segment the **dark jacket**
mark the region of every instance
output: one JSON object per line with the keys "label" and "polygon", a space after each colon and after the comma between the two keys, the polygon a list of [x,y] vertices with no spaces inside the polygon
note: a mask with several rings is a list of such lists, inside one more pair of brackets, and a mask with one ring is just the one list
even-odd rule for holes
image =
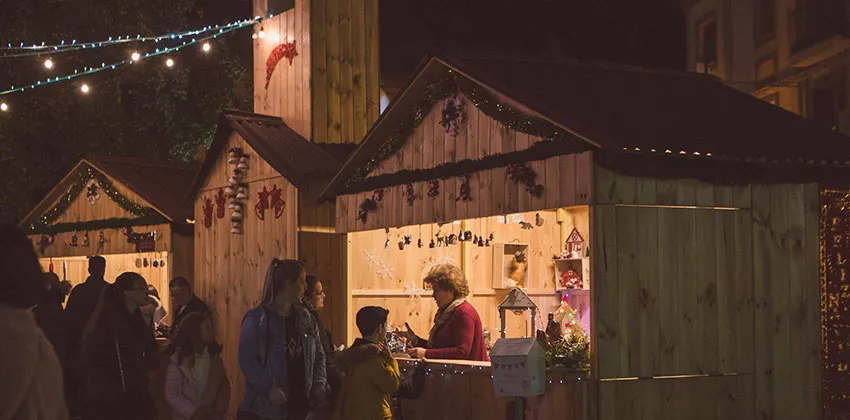
{"label": "dark jacket", "polygon": [[482,321],[473,306],[467,301],[458,306],[450,315],[449,319],[434,332],[432,339],[432,345],[428,346],[428,341],[418,337],[416,346],[426,347],[425,357],[429,359],[454,359],[480,361],[489,361],[483,335]]}
{"label": "dark jacket", "polygon": [[85,282],[78,285],[73,288],[66,305],[66,313],[68,325],[72,337],[81,337],[84,330],[88,322],[91,318],[99,301],[101,294],[108,284],[104,280],[102,276],[90,275]]}
{"label": "dark jacket", "polygon": [[96,314],[86,332],[83,344],[83,357],[86,363],[87,380],[84,393],[87,418],[96,419],[118,419],[132,420],[151,419],[157,414],[148,388],[148,372],[155,370],[159,362],[159,354],[152,331],[145,324],[141,312],[137,310],[131,314],[117,304],[109,304],[104,310],[103,316]]}
{"label": "dark jacket", "polygon": [[208,306],[201,300],[193,294],[187,304],[183,306],[175,308],[175,313],[171,328],[171,336],[173,337],[179,324],[185,316],[191,313],[210,313]]}
{"label": "dark jacket", "polygon": [[320,336],[322,348],[325,354],[325,361],[327,382],[331,389],[331,394],[328,399],[332,404],[335,401],[340,389],[341,383],[341,375],[336,364],[336,353],[332,343],[332,335],[324,326],[320,316],[318,312],[310,310],[310,312],[316,322]]}
{"label": "dark jacket", "polygon": [[[240,405],[239,410],[270,419],[286,419],[287,413],[286,407],[273,406],[268,399],[268,392],[274,386],[284,387],[287,382],[286,357],[286,333],[285,319],[271,307],[259,306],[248,311],[243,320],[239,340],[238,359],[246,381],[245,395]],[[324,396],[324,390],[327,385],[325,357],[317,324],[306,308],[297,304],[293,308],[296,318],[295,322],[300,346],[304,349],[305,395],[314,399],[309,403],[316,406]]]}

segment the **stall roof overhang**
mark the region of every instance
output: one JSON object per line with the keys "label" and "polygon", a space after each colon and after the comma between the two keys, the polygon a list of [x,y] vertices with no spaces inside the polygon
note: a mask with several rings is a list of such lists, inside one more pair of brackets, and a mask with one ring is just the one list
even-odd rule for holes
{"label": "stall roof overhang", "polygon": [[80,160],[66,175],[20,222],[20,226],[28,226],[62,196],[74,180],[74,176],[83,166],[88,166],[99,172],[114,182],[119,183],[141,197],[151,207],[171,223],[185,223],[187,219],[192,217],[192,203],[185,199],[187,190],[197,171],[197,167],[193,165],[166,163],[158,163],[149,159],[130,157],[104,156],[88,156]]}
{"label": "stall roof overhang", "polygon": [[[728,86],[711,76],[675,71],[645,69],[621,65],[579,61],[541,62],[494,59],[460,59],[448,57],[432,57],[425,60],[403,90],[369,131],[360,146],[321,195],[327,199],[347,192],[343,187],[346,180],[378,151],[399,119],[407,112],[427,83],[450,71],[459,74],[467,81],[507,99],[509,103],[546,120],[585,142],[596,158],[628,165],[640,161],[651,175],[667,162],[680,166],[684,171],[671,176],[692,176],[695,167],[734,166],[748,166],[756,172],[776,170],[801,169],[812,171],[814,177],[837,174],[841,177],[850,174],[850,138]],[[573,145],[564,149],[562,154],[575,152]]]}
{"label": "stall roof overhang", "polygon": [[193,197],[202,186],[216,162],[216,157],[222,153],[232,133],[237,133],[255,150],[257,154],[292,184],[300,189],[317,180],[327,180],[337,172],[355,146],[347,144],[317,144],[306,139],[286,125],[281,118],[277,117],[232,110],[224,110],[220,116],[215,136],[206,158],[188,193]]}

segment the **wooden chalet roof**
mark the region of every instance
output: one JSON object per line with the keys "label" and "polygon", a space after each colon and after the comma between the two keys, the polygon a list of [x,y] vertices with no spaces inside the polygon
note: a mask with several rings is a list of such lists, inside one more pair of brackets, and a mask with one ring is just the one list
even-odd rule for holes
{"label": "wooden chalet roof", "polygon": [[[378,151],[393,127],[381,127],[393,124],[401,114],[408,112],[414,96],[441,73],[455,72],[471,83],[495,93],[572,134],[573,139],[581,139],[588,150],[603,151],[594,155],[630,159],[637,156],[641,162],[652,162],[652,168],[646,171],[658,172],[668,165],[676,170],[719,163],[726,165],[746,163],[821,169],[840,167],[845,176],[850,165],[850,138],[730,87],[713,77],[677,71],[649,70],[622,65],[585,62],[540,62],[494,59],[459,59],[448,57],[431,57],[424,62],[402,91],[367,134],[357,150],[322,194],[325,199],[342,193],[342,184]],[[575,153],[575,144],[565,145],[563,153]]]}
{"label": "wooden chalet roof", "polygon": [[337,144],[317,144],[309,141],[287,126],[281,118],[277,117],[226,109],[220,116],[217,131],[207,156],[190,189],[190,194],[194,194],[205,180],[215,164],[215,157],[224,152],[224,148],[231,134],[236,132],[266,161],[285,178],[298,188],[303,188],[307,183],[320,179],[327,179],[337,172],[354,147],[353,145]]}
{"label": "wooden chalet roof", "polygon": [[81,167],[87,165],[116,182],[120,183],[140,196],[154,209],[171,222],[178,223],[185,223],[186,219],[192,217],[192,203],[186,199],[186,193],[197,171],[197,167],[193,165],[155,162],[144,158],[109,156],[90,156],[82,159],[21,221],[20,226],[28,226],[60,197],[74,180],[74,176]]}

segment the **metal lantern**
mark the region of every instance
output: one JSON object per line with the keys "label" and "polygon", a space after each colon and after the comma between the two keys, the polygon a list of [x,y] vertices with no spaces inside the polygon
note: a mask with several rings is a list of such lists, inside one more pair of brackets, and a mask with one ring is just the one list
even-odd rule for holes
{"label": "metal lantern", "polygon": [[532,338],[534,335],[535,323],[538,307],[528,295],[521,288],[513,288],[506,297],[499,305],[499,309],[501,325],[501,338],[505,338],[506,330],[506,310],[521,311],[530,310],[530,317],[532,329]]}

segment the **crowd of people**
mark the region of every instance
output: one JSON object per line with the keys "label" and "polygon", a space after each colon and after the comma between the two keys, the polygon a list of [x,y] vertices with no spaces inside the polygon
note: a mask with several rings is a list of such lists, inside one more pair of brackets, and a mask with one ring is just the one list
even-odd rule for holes
{"label": "crowd of people", "polygon": [[[238,407],[230,408],[230,377],[221,358],[222,346],[215,340],[212,311],[192,292],[190,280],[178,276],[168,284],[174,307],[170,328],[163,323],[168,313],[161,305],[158,293],[139,273],[124,272],[110,282],[105,278],[106,260],[98,255],[88,259],[89,277],[70,292],[67,303],[57,275],[42,272],[31,243],[21,230],[11,225],[0,225],[0,334],[14,344],[0,349],[0,376],[13,380],[0,382],[0,420],[26,419],[149,420],[158,417],[154,393],[160,392],[171,420],[223,420],[234,410],[239,420],[364,419],[400,419],[399,401],[418,398],[425,387],[423,363],[404,378],[387,345],[389,310],[377,306],[362,307],[356,314],[356,324],[361,335],[348,350],[336,351],[318,313],[324,308],[325,293],[321,280],[308,273],[300,261],[274,259],[268,268],[259,304],[244,315],[236,350],[247,389]],[[469,290],[461,269],[445,264],[432,269],[425,280],[433,286],[438,311],[428,339],[419,338],[408,326],[407,334],[410,357],[488,360],[480,318],[465,298]],[[168,345],[161,348],[154,337],[166,336]],[[164,378],[156,375],[164,365]]]}

